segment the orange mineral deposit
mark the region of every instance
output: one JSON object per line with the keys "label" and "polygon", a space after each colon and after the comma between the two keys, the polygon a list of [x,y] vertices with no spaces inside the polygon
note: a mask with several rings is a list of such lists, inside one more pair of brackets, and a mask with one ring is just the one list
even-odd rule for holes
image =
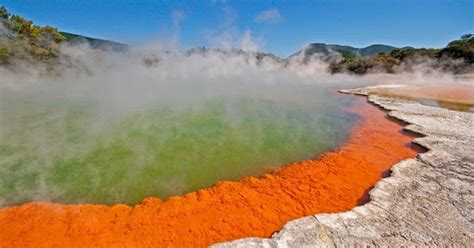
{"label": "orange mineral deposit", "polygon": [[0,210],[0,247],[90,247],[94,246],[113,247],[203,247],[214,243],[246,237],[269,237],[287,222],[300,217],[320,213],[329,213],[346,211],[361,203],[366,195],[367,190],[374,186],[391,166],[399,161],[416,156],[416,152],[408,146],[412,138],[401,131],[402,127],[399,123],[389,120],[384,112],[359,97],[351,108],[347,110],[361,116],[360,121],[355,125],[348,141],[339,149],[323,154],[315,159],[293,163],[275,170],[258,178],[250,177],[234,182],[227,181],[219,182],[215,186],[181,196],[171,197],[165,201],[155,198],[148,198],[136,206],[129,206],[121,204],[110,206],[86,204],[80,205],[68,205],[38,202],[29,203],[19,206],[7,207]]}

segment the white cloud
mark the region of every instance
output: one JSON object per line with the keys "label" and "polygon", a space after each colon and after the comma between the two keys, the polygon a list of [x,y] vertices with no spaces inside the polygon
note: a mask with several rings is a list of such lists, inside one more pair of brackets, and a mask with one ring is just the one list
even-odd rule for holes
{"label": "white cloud", "polygon": [[260,23],[278,23],[282,21],[283,19],[283,18],[280,14],[279,10],[277,9],[268,9],[261,12],[257,15],[254,17],[255,22]]}

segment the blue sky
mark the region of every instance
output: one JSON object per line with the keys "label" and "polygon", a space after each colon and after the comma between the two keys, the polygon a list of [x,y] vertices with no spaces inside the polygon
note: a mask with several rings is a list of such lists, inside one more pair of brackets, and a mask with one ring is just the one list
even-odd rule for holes
{"label": "blue sky", "polygon": [[250,35],[253,45],[257,44],[260,50],[287,56],[299,49],[305,44],[312,42],[334,43],[361,47],[376,43],[390,44],[396,46],[433,47],[443,47],[451,40],[458,38],[462,34],[474,32],[474,1],[470,0],[391,0],[318,0],[244,1],[206,0],[172,1],[142,0],[0,0],[0,5],[5,5],[10,12],[22,15],[40,25],[53,25],[61,30],[133,44],[138,44],[155,40],[178,41],[181,47],[185,49],[195,46],[238,46]]}

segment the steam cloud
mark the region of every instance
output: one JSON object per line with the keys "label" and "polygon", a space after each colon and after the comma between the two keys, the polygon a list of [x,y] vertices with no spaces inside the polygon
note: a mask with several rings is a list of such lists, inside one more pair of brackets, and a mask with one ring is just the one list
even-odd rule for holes
{"label": "steam cloud", "polygon": [[[189,107],[198,108],[210,100],[217,98],[224,99],[248,98],[269,100],[282,105],[297,105],[306,107],[332,110],[330,103],[326,101],[329,88],[355,87],[362,85],[391,84],[469,84],[470,79],[436,71],[429,66],[430,61],[424,61],[410,70],[400,67],[397,74],[374,73],[362,76],[343,74],[332,75],[328,71],[328,58],[321,55],[315,55],[308,59],[304,59],[302,54],[284,60],[271,56],[263,56],[257,52],[260,48],[259,42],[253,38],[249,30],[235,40],[235,35],[241,32],[225,33],[216,42],[225,50],[211,49],[195,49],[188,52],[179,51],[178,45],[156,44],[140,47],[136,47],[124,52],[110,52],[92,49],[85,44],[72,46],[64,45],[61,49],[62,56],[59,64],[52,69],[43,66],[18,63],[15,70],[0,67],[0,141],[5,141],[11,131],[12,122],[31,121],[31,125],[44,125],[35,121],[48,121],[55,122],[54,115],[51,120],[33,119],[22,120],[22,114],[37,105],[45,106],[54,105],[58,115],[67,115],[66,107],[56,106],[64,102],[86,104],[92,112],[89,120],[82,124],[88,131],[88,136],[104,132],[115,121],[134,113],[141,112],[149,106],[159,104],[185,109]],[[45,177],[39,177],[37,190],[26,194],[27,199],[49,199],[61,194],[61,190],[52,188],[45,183]],[[49,154],[55,150],[38,132],[38,137],[29,137],[39,147],[38,154]],[[173,17],[175,27],[179,28],[179,23],[184,17],[183,12],[176,12]],[[229,108],[231,115],[230,119],[239,119],[238,111]],[[178,188],[183,184],[178,178],[174,183],[168,184]],[[11,199],[4,203],[0,200],[0,205],[16,201]],[[26,167],[26,171],[34,171],[34,167]],[[243,50],[231,50],[232,46]],[[338,59],[336,54],[330,59]],[[39,109],[38,116],[43,115]],[[59,142],[56,146],[64,145]],[[177,48],[169,50],[164,48]]]}
{"label": "steam cloud", "polygon": [[279,10],[277,9],[270,9],[263,11],[260,13],[254,18],[256,23],[277,23],[282,21],[283,19],[283,18],[280,14]]}

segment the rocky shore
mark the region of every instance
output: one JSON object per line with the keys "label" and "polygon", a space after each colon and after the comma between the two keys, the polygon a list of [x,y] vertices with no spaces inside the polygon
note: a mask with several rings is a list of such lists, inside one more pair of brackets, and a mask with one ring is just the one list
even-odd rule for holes
{"label": "rocky shore", "polygon": [[346,212],[334,214],[319,214],[298,219],[287,223],[282,230],[268,239],[248,238],[215,245],[214,247],[355,247],[375,246],[385,247],[416,246],[432,246],[470,247],[474,242],[474,114],[427,106],[410,100],[402,100],[391,97],[370,95],[374,88],[367,87],[353,90],[345,90],[340,92],[368,96],[368,101],[389,111],[389,116],[410,123],[404,129],[423,135],[413,142],[426,148],[428,152],[420,154],[416,158],[403,160],[392,167],[392,175],[378,182],[370,194],[370,202]]}

